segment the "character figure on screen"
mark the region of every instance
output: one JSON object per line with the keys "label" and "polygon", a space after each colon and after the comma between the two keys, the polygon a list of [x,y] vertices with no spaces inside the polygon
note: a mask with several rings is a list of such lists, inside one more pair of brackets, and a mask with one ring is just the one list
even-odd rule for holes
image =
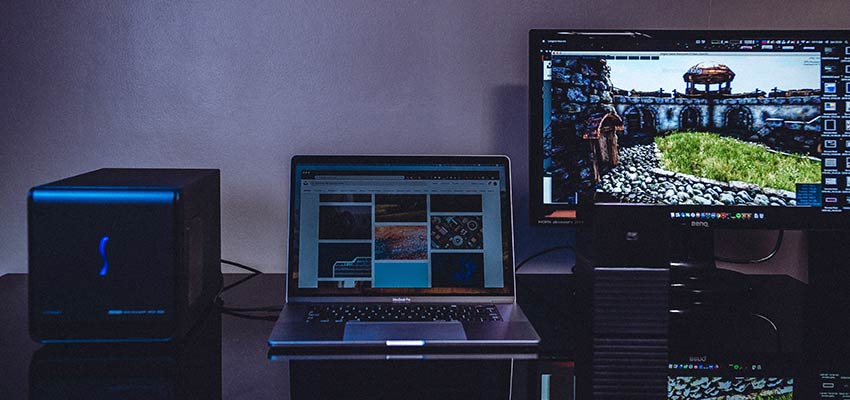
{"label": "character figure on screen", "polygon": [[555,57],[552,61],[553,111],[551,125],[551,154],[553,175],[553,200],[565,202],[570,194],[578,192],[591,193],[602,175],[606,173],[617,164],[617,140],[616,133],[624,130],[622,120],[616,113],[613,102],[609,67],[603,58],[565,58]]}

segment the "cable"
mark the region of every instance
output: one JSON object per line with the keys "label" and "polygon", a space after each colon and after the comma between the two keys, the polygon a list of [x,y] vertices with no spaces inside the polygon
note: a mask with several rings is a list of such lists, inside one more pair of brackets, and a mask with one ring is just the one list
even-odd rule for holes
{"label": "cable", "polygon": [[276,316],[271,316],[255,315],[247,314],[226,310],[221,310],[221,313],[239,318],[255,320],[270,321],[275,321],[279,318]]}
{"label": "cable", "polygon": [[260,274],[252,274],[226,286],[225,286],[220,290],[219,295],[224,292],[249,280],[259,275]]}
{"label": "cable", "polygon": [[561,245],[545,249],[525,258],[521,262],[516,265],[515,270],[517,270],[525,264],[535,258],[555,251],[562,250],[574,250],[574,247],[571,245]]}
{"label": "cable", "polygon": [[273,306],[246,307],[230,307],[226,306],[221,294],[232,288],[241,284],[257,276],[262,274],[262,271],[231,260],[221,259],[221,263],[230,265],[252,272],[251,275],[242,278],[226,286],[222,287],[215,299],[214,305],[222,314],[226,314],[244,318],[255,319],[260,319],[273,318],[264,316],[245,314],[255,312],[280,312],[283,307],[275,305]]}
{"label": "cable", "polygon": [[545,306],[548,310],[547,314],[557,314],[561,318],[567,321],[573,320],[573,315],[566,312],[562,309],[563,307],[553,304],[549,304],[553,299],[543,294],[538,293],[532,290],[528,290],[521,293],[524,295],[529,295],[535,298],[538,302],[538,306]]}
{"label": "cable", "polygon": [[773,248],[769,254],[763,257],[756,259],[738,259],[728,258],[720,256],[715,256],[715,260],[718,261],[737,264],[755,264],[765,262],[773,258],[778,252],[781,247],[783,240],[784,234],[784,230],[779,230],[775,244]]}
{"label": "cable", "polygon": [[278,312],[282,311],[283,306],[274,306],[252,307],[225,307],[223,306],[219,308],[225,311],[234,312],[238,312],[242,313],[247,312]]}
{"label": "cable", "polygon": [[777,346],[777,353],[782,353],[782,348],[781,333],[779,329],[775,323],[770,319],[768,317],[758,313],[752,313],[751,311],[750,315],[764,320],[770,324],[774,330],[776,334]]}
{"label": "cable", "polygon": [[221,289],[218,296],[216,296],[220,298],[221,293],[223,293],[230,289],[243,283],[246,281],[255,277],[263,272],[259,270],[240,263],[225,259],[220,260],[221,263],[230,265],[252,272],[252,274],[226,286]]}
{"label": "cable", "polygon": [[224,259],[220,259],[221,263],[226,264],[240,268],[251,272],[255,274],[262,274],[262,271],[259,270],[245,265],[240,263]]}
{"label": "cable", "polygon": [[230,307],[224,305],[224,301],[220,296],[216,300],[215,304],[217,308],[224,311],[235,312],[280,312],[284,306],[273,305],[273,306],[243,307]]}

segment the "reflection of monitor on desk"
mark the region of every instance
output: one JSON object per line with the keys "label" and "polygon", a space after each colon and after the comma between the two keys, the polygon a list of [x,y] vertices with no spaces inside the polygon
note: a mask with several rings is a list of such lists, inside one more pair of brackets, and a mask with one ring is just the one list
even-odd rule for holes
{"label": "reflection of monitor on desk", "polygon": [[770,399],[786,399],[797,398],[802,393],[798,390],[798,381],[794,376],[799,376],[796,363],[783,359],[757,359],[720,357],[694,356],[678,357],[674,355],[670,359],[668,366],[669,374],[667,390],[667,400],[745,398]]}
{"label": "reflection of monitor on desk", "polygon": [[[833,263],[842,261],[823,239],[846,244],[846,235],[823,235],[823,230],[846,230],[850,213],[850,139],[850,131],[844,121],[850,118],[843,82],[850,78],[843,65],[849,64],[850,31],[657,31],[623,32],[532,30],[529,37],[530,211],[532,224],[578,227],[590,235],[580,235],[577,260],[591,267],[648,267],[669,270],[671,346],[699,346],[703,340],[674,341],[675,331],[692,325],[679,323],[687,319],[720,322],[711,316],[739,314],[738,324],[751,323],[754,332],[768,326],[763,343],[775,352],[801,352],[808,332],[803,310],[822,303],[834,310],[836,287],[817,293],[819,289],[848,279]],[[716,247],[740,230],[781,230],[764,234],[782,244],[784,230],[801,230],[805,234],[788,233],[798,251],[792,258],[828,261],[798,266],[809,271],[777,272],[737,267],[735,271],[717,268]],[[625,293],[628,280],[610,269],[594,276],[593,280],[611,272],[590,296]],[[630,318],[643,303],[623,304],[622,313],[605,314],[605,318]],[[751,253],[739,261],[746,265],[766,256]],[[641,277],[657,284],[665,280],[654,275]],[[806,234],[810,239],[810,257],[806,257]],[[648,320],[631,322],[631,329]]]}

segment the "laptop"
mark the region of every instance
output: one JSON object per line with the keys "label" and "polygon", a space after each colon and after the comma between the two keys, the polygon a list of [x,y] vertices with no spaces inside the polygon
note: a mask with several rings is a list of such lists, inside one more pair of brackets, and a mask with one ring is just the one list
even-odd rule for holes
{"label": "laptop", "polygon": [[541,339],[516,303],[509,159],[504,156],[294,156],[291,163],[290,219],[286,302],[268,341],[271,348],[336,347],[354,349],[363,348],[536,346]]}

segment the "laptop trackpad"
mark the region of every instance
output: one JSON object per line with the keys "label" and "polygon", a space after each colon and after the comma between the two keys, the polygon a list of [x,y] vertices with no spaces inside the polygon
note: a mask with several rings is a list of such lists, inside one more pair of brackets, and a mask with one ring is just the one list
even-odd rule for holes
{"label": "laptop trackpad", "polygon": [[466,340],[466,335],[462,323],[455,321],[433,322],[364,322],[350,321],[345,324],[343,341],[425,341]]}

